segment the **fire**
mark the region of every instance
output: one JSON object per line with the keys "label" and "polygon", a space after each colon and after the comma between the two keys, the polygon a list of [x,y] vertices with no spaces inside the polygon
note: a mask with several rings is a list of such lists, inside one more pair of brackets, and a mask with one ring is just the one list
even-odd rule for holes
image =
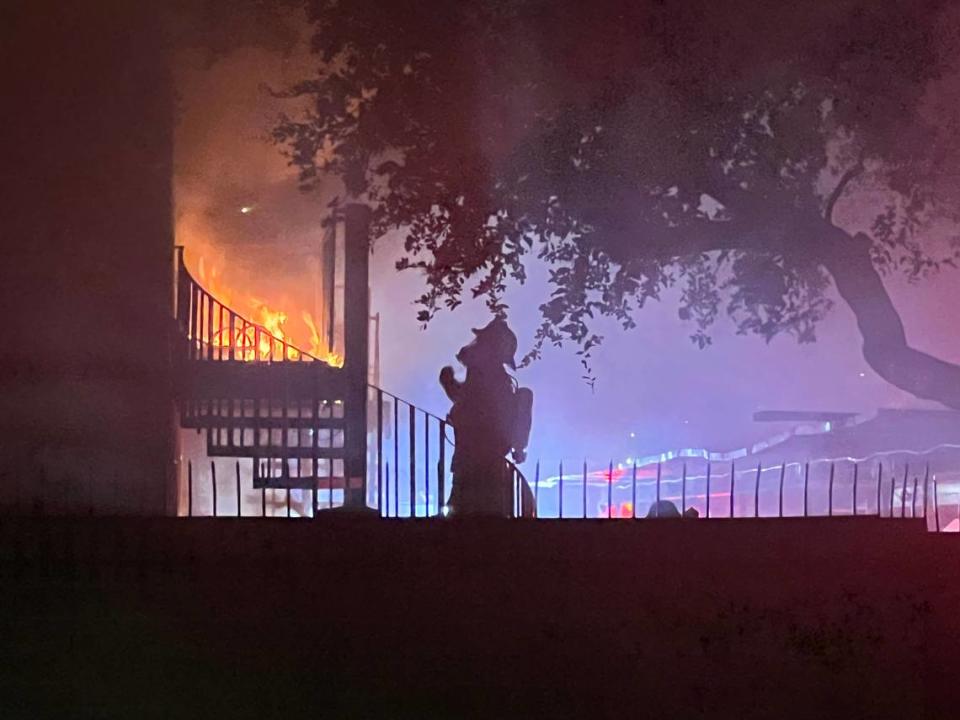
{"label": "fire", "polygon": [[201,285],[219,302],[238,313],[231,328],[228,320],[224,320],[214,332],[210,343],[222,353],[232,350],[232,359],[249,362],[256,361],[281,361],[318,360],[334,367],[343,367],[343,356],[334,349],[327,347],[327,340],[320,331],[314,317],[307,311],[301,312],[301,318],[310,332],[309,351],[301,350],[289,333],[287,325],[289,316],[287,312],[273,308],[261,299],[251,296],[246,298],[245,305],[250,311],[241,314],[231,302],[234,295],[223,283],[219,271],[215,266],[208,268],[202,256],[198,261],[198,274]]}
{"label": "fire", "polygon": [[304,322],[310,330],[311,336],[310,354],[324,361],[328,364],[335,367],[342,367],[344,362],[343,355],[331,350],[327,350],[326,343],[319,332],[313,317],[309,312],[305,311],[301,314]]}

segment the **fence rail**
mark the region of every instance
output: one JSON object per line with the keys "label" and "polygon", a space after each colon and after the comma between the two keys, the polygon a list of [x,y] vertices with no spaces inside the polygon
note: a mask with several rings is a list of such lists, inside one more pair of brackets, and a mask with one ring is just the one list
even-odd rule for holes
{"label": "fence rail", "polygon": [[[929,530],[939,532],[960,515],[957,501],[944,502],[937,478],[926,463],[913,472],[910,465],[832,462],[784,463],[766,467],[761,464],[741,469],[732,463],[719,469],[709,462],[701,473],[691,473],[687,462],[680,466],[677,477],[671,477],[663,463],[644,467],[615,468],[612,462],[604,471],[589,471],[584,463],[572,474],[559,463],[557,475],[545,476],[540,463],[536,463],[530,484],[514,465],[509,465],[514,497],[513,516],[553,520],[602,520],[656,518],[671,516],[714,519],[867,516],[898,519],[926,518]],[[382,431],[376,438],[376,481],[372,483],[367,505],[384,518],[424,518],[444,515],[449,490],[447,462],[452,445],[445,436],[446,422],[395,399],[390,413],[383,416]],[[310,516],[337,503],[328,495],[305,505],[302,492],[286,490],[286,515]],[[208,496],[205,510],[192,505],[189,515],[212,515],[212,498]],[[267,491],[261,491],[261,515],[267,515]],[[438,451],[432,456],[429,443],[435,430]],[[410,454],[417,446],[420,437],[423,455]]]}
{"label": "fence rail", "polygon": [[[664,517],[679,513],[680,517],[717,519],[869,516],[895,519],[924,518],[930,532],[955,531],[960,523],[960,473],[947,473],[946,491],[928,464],[823,461],[737,468],[735,464],[708,463],[694,472],[689,464],[617,467],[612,462],[603,470],[590,471],[581,463],[573,474],[558,463],[556,475],[546,475],[540,462],[535,464],[530,483],[512,462],[505,465],[511,481],[514,517],[535,517],[541,520],[617,520]],[[449,466],[453,448],[446,421],[379,389],[375,389],[377,429],[368,452],[372,453],[366,508],[384,518],[433,518],[445,515],[451,486]],[[311,488],[253,488],[252,469],[239,461],[214,458],[199,464],[188,460],[178,514],[190,517],[314,517],[343,505],[344,478],[334,473]],[[123,478],[117,475],[102,482],[86,481],[86,485],[41,483],[39,494],[28,497],[19,486],[0,503],[0,514],[35,515],[99,515],[142,514],[142,509],[123,493]]]}

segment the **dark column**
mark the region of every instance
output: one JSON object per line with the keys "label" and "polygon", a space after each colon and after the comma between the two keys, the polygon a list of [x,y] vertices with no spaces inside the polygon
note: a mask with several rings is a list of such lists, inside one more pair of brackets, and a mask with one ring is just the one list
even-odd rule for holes
{"label": "dark column", "polygon": [[5,112],[0,183],[3,259],[0,263],[0,307],[5,308],[0,361],[0,506],[17,496],[22,508],[43,504],[56,512],[113,511],[156,514],[171,510],[172,408],[169,380],[168,331],[171,321],[173,259],[171,185],[173,98],[160,4],[110,0],[72,4],[39,0],[4,6]]}
{"label": "dark column", "polygon": [[352,204],[346,207],[344,250],[345,255],[344,322],[345,370],[347,381],[345,402],[346,414],[345,449],[345,474],[348,484],[345,501],[348,506],[359,509],[365,506],[366,486],[367,378],[369,364],[369,234],[370,210],[366,205]]}

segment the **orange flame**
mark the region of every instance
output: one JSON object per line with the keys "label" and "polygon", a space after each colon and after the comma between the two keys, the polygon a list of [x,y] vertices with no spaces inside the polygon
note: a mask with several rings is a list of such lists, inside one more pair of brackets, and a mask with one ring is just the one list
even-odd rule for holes
{"label": "orange flame", "polygon": [[[272,308],[263,300],[250,296],[245,302],[252,312],[247,315],[251,322],[246,322],[239,317],[239,312],[233,319],[233,325],[215,315],[215,329],[209,342],[221,352],[231,351],[231,359],[247,362],[316,359],[334,367],[343,367],[343,355],[329,348],[312,315],[305,311],[300,315],[310,332],[310,349],[306,352],[300,349],[285,327],[289,317],[286,312]],[[215,299],[226,307],[233,309],[230,303],[233,293],[225,287],[215,266],[208,268],[201,256],[198,261],[198,274],[201,284]],[[202,328],[202,333],[206,341],[207,328]]]}

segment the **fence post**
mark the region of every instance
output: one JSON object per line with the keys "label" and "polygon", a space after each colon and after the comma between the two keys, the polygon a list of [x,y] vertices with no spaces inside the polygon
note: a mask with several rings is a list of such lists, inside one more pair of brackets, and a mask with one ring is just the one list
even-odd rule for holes
{"label": "fence post", "polygon": [[928,510],[929,498],[928,494],[930,474],[930,464],[928,460],[926,464],[923,491],[923,516],[926,520],[928,516]]}
{"label": "fence post", "polygon": [[803,516],[808,517],[808,497],[809,475],[809,461],[805,462],[804,473],[803,496]]}
{"label": "fence post", "polygon": [[562,460],[559,465],[559,481],[558,485],[559,489],[559,495],[558,516],[561,520],[563,517],[563,466]]}
{"label": "fence post", "polygon": [[762,462],[758,462],[755,486],[755,497],[754,510],[755,512],[754,517],[759,518],[759,497],[762,468]]}
{"label": "fence post", "polygon": [[213,511],[213,516],[216,517],[217,515],[217,487],[216,480],[215,463],[211,460],[210,466],[211,466],[212,495]]}
{"label": "fence post", "polygon": [[289,518],[291,517],[291,492],[290,488],[286,488],[286,517]]}
{"label": "fence post", "polygon": [[708,520],[710,516],[711,492],[711,483],[712,465],[709,460],[707,465],[706,486],[706,499],[705,516]]}
{"label": "fence post", "polygon": [[637,467],[636,458],[634,458],[632,468],[632,488],[631,501],[632,505],[631,510],[632,517],[635,519],[637,516],[636,512],[637,504],[637,473],[636,475]]}
{"label": "fence post", "polygon": [[261,517],[266,517],[266,507],[265,492],[265,488],[261,488]]}
{"label": "fence post", "polygon": [[681,491],[681,518],[687,518],[685,511],[686,511],[687,469],[687,465],[684,461],[682,468]]}
{"label": "fence post", "polygon": [[535,518],[539,517],[539,488],[540,462],[538,458],[535,467],[534,496],[534,516]]}
{"label": "fence post", "polygon": [[656,494],[655,517],[659,517],[661,497],[661,483],[662,465],[662,461],[658,461],[657,467],[656,488]]}
{"label": "fence post", "polygon": [[779,482],[778,512],[778,517],[783,518],[783,490],[785,475],[785,461],[782,461]]}
{"label": "fence post", "polygon": [[[192,461],[188,460],[188,510],[188,517],[193,517],[193,484]],[[113,509],[116,513],[116,508]]]}
{"label": "fence post", "polygon": [[430,483],[430,448],[429,415],[424,411],[424,430],[425,452],[424,472],[425,492],[425,508],[424,517],[430,517],[430,491],[429,487]]}
{"label": "fence post", "polygon": [[410,509],[410,516],[416,518],[416,469],[415,450],[416,410],[414,406],[409,405],[408,415],[409,429],[408,435],[409,451],[409,487]]}
{"label": "fence post", "polygon": [[734,501],[735,493],[735,476],[736,472],[735,467],[735,461],[731,461],[730,497],[729,498],[729,517],[734,519],[735,513]]}
{"label": "fence post", "polygon": [[440,419],[438,427],[438,440],[439,446],[438,453],[439,457],[438,462],[438,511],[442,516],[446,501],[445,474],[445,440],[446,422]]}
{"label": "fence post", "polygon": [[890,494],[889,515],[890,519],[894,517],[894,498],[895,494],[896,478],[893,469],[891,469],[890,478]]}
{"label": "fence post", "polygon": [[237,511],[237,516],[238,518],[242,516],[241,491],[241,480],[240,465],[239,460],[236,463],[236,477]]}
{"label": "fence post", "polygon": [[918,483],[919,479],[915,476],[913,483],[911,498],[911,518],[916,518],[916,499],[917,495]]}
{"label": "fence post", "polygon": [[835,463],[831,461],[830,468],[828,491],[828,517],[833,517],[833,493],[835,470]]}
{"label": "fence post", "polygon": [[853,471],[853,514],[855,517],[858,513],[858,464],[855,460]]}
{"label": "fence post", "polygon": [[905,512],[906,494],[909,470],[909,463],[905,464],[903,481],[902,485],[901,498],[901,518],[905,517]]}
{"label": "fence post", "polygon": [[376,442],[377,464],[377,474],[378,510],[381,516],[383,516],[384,508],[385,490],[383,482],[383,391],[379,387],[376,394],[377,410],[376,417],[377,427]]}
{"label": "fence post", "polygon": [[612,512],[612,484],[613,480],[612,471],[613,471],[612,464],[612,459],[609,464],[608,473],[608,488],[607,499],[608,511],[607,515],[609,520],[613,517]]}
{"label": "fence post", "polygon": [[934,475],[933,482],[933,500],[935,520],[935,528],[936,532],[940,532],[939,510],[938,503],[938,484]]}
{"label": "fence post", "polygon": [[585,520],[587,517],[587,465],[585,459],[582,468],[582,516]]}
{"label": "fence post", "polygon": [[878,518],[882,517],[882,486],[883,466],[881,461],[878,464],[877,489],[877,516]]}
{"label": "fence post", "polygon": [[393,466],[394,470],[394,517],[399,518],[399,484],[400,480],[399,465],[399,408],[400,400],[395,396],[393,396],[394,424],[393,432],[394,446],[394,462]]}

